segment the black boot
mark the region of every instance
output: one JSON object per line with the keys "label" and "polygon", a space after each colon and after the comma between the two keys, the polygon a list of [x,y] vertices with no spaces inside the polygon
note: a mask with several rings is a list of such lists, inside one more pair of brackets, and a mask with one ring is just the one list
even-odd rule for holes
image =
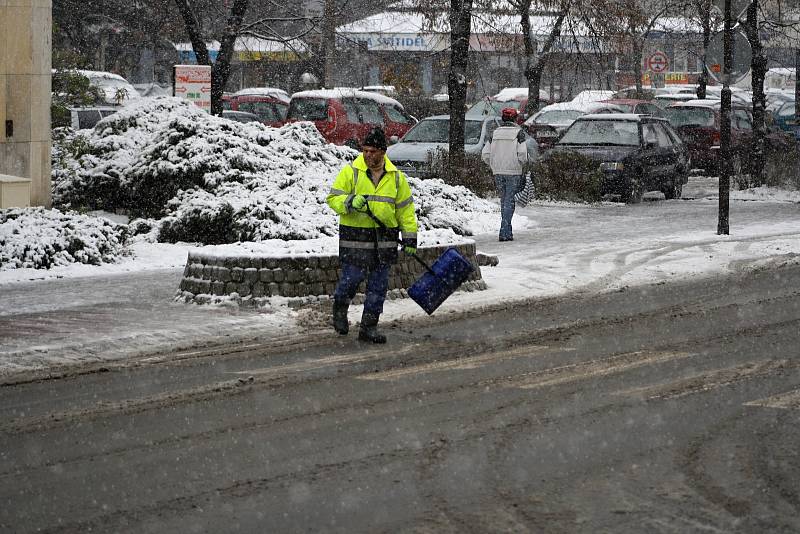
{"label": "black boot", "polygon": [[377,331],[377,327],[379,315],[367,312],[362,313],[361,325],[358,338],[362,341],[366,341],[374,343],[386,343],[386,336]]}
{"label": "black boot", "polygon": [[347,335],[349,330],[348,316],[347,316],[349,305],[349,301],[340,301],[334,300],[333,305],[333,327],[336,332],[341,335]]}

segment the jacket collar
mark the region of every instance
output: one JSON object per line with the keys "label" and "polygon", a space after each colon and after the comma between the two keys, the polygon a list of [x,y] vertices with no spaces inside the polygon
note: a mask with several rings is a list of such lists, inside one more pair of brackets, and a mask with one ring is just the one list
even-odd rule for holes
{"label": "jacket collar", "polygon": [[[365,172],[367,171],[367,166],[362,154],[358,154],[360,155],[354,160],[353,165],[356,168]],[[389,159],[385,154],[384,159],[384,166],[386,172],[390,172],[397,171],[396,167]]]}

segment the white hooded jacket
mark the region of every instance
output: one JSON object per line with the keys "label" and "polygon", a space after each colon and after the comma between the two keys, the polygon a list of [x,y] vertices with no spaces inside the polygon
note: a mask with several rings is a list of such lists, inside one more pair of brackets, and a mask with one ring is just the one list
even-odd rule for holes
{"label": "white hooded jacket", "polygon": [[521,175],[523,171],[523,165],[528,162],[528,151],[524,136],[520,128],[515,125],[504,125],[499,127],[494,131],[491,142],[484,145],[482,152],[482,158],[491,168],[493,174],[514,175]]}

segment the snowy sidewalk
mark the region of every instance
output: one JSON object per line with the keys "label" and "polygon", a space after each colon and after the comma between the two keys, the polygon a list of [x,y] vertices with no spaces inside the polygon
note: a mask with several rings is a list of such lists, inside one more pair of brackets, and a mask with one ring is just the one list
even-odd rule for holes
{"label": "snowy sidewalk", "polygon": [[[481,268],[489,290],[452,295],[436,315],[517,300],[555,296],[577,291],[598,292],[627,286],[740,271],[763,265],[800,261],[800,205],[797,194],[763,193],[752,195],[754,201],[732,200],[730,220],[731,236],[716,236],[717,200],[704,198],[643,203],[631,206],[607,203],[591,206],[539,203],[517,211],[528,218],[528,228],[515,227],[515,242],[499,243],[494,235],[475,236],[479,251],[499,255],[500,266]],[[0,272],[0,376],[67,363],[118,360],[141,354],[200,346],[225,340],[243,340],[301,333],[310,317],[287,308],[278,298],[272,308],[259,311],[180,304],[173,301],[185,262],[187,246],[137,244],[137,258],[112,266],[63,268],[55,272]],[[424,313],[409,299],[387,302],[383,320],[424,317]],[[715,194],[715,184],[695,178],[683,196]],[[351,323],[360,317],[360,306],[351,307]],[[62,277],[30,281],[25,278],[56,276]],[[766,194],[772,198],[754,200]]]}

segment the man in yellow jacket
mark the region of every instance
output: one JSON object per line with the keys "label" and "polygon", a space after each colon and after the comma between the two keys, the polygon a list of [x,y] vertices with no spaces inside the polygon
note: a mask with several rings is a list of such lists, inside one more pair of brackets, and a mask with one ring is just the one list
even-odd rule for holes
{"label": "man in yellow jacket", "polygon": [[401,233],[404,252],[409,255],[416,253],[417,239],[417,224],[411,190],[405,177],[385,155],[387,145],[384,132],[376,127],[366,137],[362,145],[362,153],[351,163],[341,169],[336,177],[326,202],[340,217],[339,254],[341,273],[334,295],[333,308],[333,327],[341,335],[346,335],[349,330],[347,311],[360,283],[367,278],[366,295],[359,334],[359,340],[385,344],[387,338],[376,329],[387,292],[390,266],[397,261],[397,245]]}

